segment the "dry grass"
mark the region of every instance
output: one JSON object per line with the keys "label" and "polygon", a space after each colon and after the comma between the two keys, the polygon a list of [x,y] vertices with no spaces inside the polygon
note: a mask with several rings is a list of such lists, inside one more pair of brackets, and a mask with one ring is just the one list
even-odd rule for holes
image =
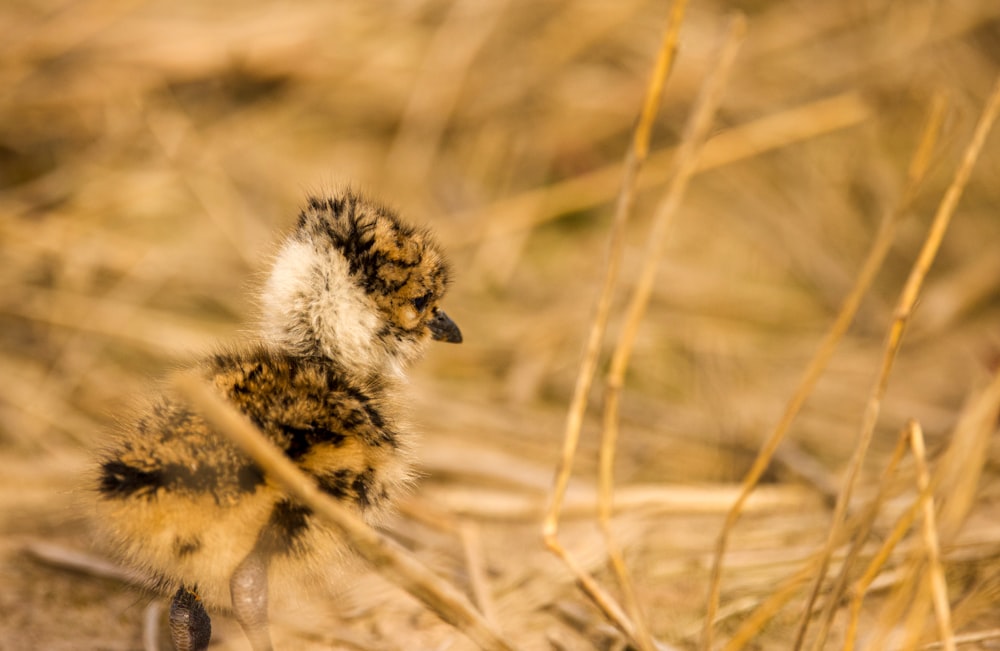
{"label": "dry grass", "polygon": [[[86,472],[106,426],[148,382],[219,343],[242,336],[253,320],[252,294],[278,231],[288,228],[305,193],[345,179],[371,190],[437,231],[454,258],[457,279],[446,306],[467,337],[460,347],[437,347],[414,371],[412,409],[422,431],[423,480],[385,533],[476,604],[507,644],[522,649],[619,649],[628,642],[671,648],[771,648],[876,649],[958,648],[1000,636],[1000,477],[996,441],[1000,361],[1000,132],[988,132],[946,230],[916,292],[907,282],[1000,71],[1000,7],[980,1],[690,3],[623,237],[623,258],[559,521],[558,538],[573,563],[621,610],[617,627],[594,605],[563,561],[545,548],[542,527],[603,268],[623,167],[671,7],[665,2],[255,2],[17,0],[0,5],[0,543],[0,645],[5,649],[139,649],[151,598],[101,557],[87,526]],[[461,649],[473,644],[414,599],[358,563],[343,583],[275,613],[277,642],[287,649]],[[606,531],[599,526],[597,489],[605,380],[633,292],[644,289],[642,259],[657,210],[684,159],[683,130],[704,80],[716,65],[733,9],[746,14],[747,31],[709,134],[669,224],[655,278],[615,403],[614,509]],[[937,96],[948,104],[918,184],[911,164]],[[825,333],[838,331],[813,390],[796,394]],[[244,649],[238,626],[218,616],[216,649]],[[836,328],[838,313],[860,278],[871,276],[850,321]],[[753,465],[777,425],[784,429],[769,465]],[[898,347],[883,390],[880,375],[888,342]],[[713,599],[713,552],[724,548]],[[913,315],[896,309],[905,285]],[[609,565],[608,540],[625,566]]]}

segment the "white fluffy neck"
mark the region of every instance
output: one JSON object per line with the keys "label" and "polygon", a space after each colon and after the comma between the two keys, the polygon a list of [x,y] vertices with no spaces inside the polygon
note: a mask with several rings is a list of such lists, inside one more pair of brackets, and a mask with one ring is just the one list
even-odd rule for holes
{"label": "white fluffy neck", "polygon": [[272,270],[262,293],[263,331],[268,340],[294,354],[320,354],[364,375],[397,370],[376,340],[381,321],[377,308],[363,290],[350,278],[348,261],[336,250],[317,251],[311,243],[290,239],[284,243],[277,256]]}

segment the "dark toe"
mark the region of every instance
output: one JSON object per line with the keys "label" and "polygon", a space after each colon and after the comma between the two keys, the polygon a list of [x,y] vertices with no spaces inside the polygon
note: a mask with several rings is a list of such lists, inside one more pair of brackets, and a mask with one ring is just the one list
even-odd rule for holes
{"label": "dark toe", "polygon": [[202,603],[195,593],[182,586],[177,591],[172,599],[169,617],[170,631],[172,640],[176,651],[206,651],[211,638],[211,620]]}

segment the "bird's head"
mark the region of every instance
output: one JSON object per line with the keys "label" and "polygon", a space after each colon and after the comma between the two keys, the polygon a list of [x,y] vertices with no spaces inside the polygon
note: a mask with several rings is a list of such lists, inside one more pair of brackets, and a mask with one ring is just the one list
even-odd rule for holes
{"label": "bird's head", "polygon": [[262,296],[265,337],[294,354],[326,356],[358,374],[369,375],[401,371],[418,356],[430,339],[458,343],[463,339],[457,325],[438,307],[448,285],[449,268],[443,254],[428,232],[403,223],[393,211],[349,189],[329,197],[310,199],[306,208],[301,212],[296,229],[280,248]]}

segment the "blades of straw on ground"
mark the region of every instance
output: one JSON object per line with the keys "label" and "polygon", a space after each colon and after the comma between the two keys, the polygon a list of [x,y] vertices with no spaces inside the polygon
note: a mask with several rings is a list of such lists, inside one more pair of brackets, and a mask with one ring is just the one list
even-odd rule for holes
{"label": "blades of straw on ground", "polygon": [[626,312],[625,322],[614,351],[606,382],[603,432],[600,449],[599,474],[599,518],[609,555],[631,615],[637,623],[644,619],[619,545],[612,530],[614,479],[613,473],[619,430],[619,400],[638,330],[648,306],[669,227],[681,204],[690,181],[695,172],[702,149],[727,85],[729,75],[746,33],[746,19],[738,14],[732,20],[727,37],[717,59],[715,66],[706,80],[696,101],[675,158],[676,164],[669,187],[655,214],[647,236],[648,245],[643,258],[641,271]]}
{"label": "blades of straw on ground", "polygon": [[[619,165],[609,165],[576,177],[499,201],[471,216],[457,215],[456,219],[469,221],[475,216],[484,225],[482,229],[469,229],[450,236],[448,242],[456,246],[480,241],[485,237],[531,229],[565,214],[580,211],[606,202],[625,179],[635,183],[632,193],[653,188],[668,182],[676,164],[677,147],[669,147],[650,153],[643,168],[647,171],[640,177],[635,173],[622,173]],[[711,170],[838,130],[858,125],[870,117],[872,110],[857,91],[844,93],[804,103],[722,131],[712,136],[705,144],[696,169],[698,173]],[[617,205],[623,201],[620,193]],[[639,135],[640,121],[635,133]]]}
{"label": "blades of straw on ground", "polygon": [[[1000,629],[987,629],[989,630],[978,631],[970,633],[958,634],[954,638],[956,645],[979,644],[992,641],[1000,638]],[[928,651],[935,651],[943,646],[940,642],[934,642],[926,645],[922,648]]]}
{"label": "blades of straw on ground", "polygon": [[[791,576],[782,581],[766,600],[759,604],[749,615],[745,617],[736,631],[723,647],[724,651],[739,651],[752,641],[761,631],[780,611],[784,606],[796,596],[821,565],[822,557],[821,552],[816,552]],[[898,466],[908,446],[908,430],[903,430],[900,434],[896,447],[884,471],[880,485],[875,497],[869,505],[859,527],[870,526],[869,520],[880,508],[891,481],[895,477]],[[887,542],[875,557],[884,554],[883,558],[871,572],[871,582],[895,546],[900,541],[916,518],[918,503],[914,502],[913,506],[903,517],[890,537],[891,543]],[[854,532],[845,530],[837,545],[854,539]],[[764,489],[759,488],[751,494],[751,498]],[[746,505],[742,511],[747,512]],[[722,614],[720,609],[719,614],[720,620]]]}
{"label": "blades of straw on ground", "polygon": [[937,533],[933,492],[930,487],[930,482],[926,459],[926,450],[922,428],[917,421],[911,421],[909,428],[911,445],[917,469],[917,486],[919,491],[923,520],[922,532],[927,554],[928,578],[931,588],[936,618],[942,643],[946,651],[955,651],[956,648],[951,620],[951,613],[948,599],[947,586],[941,560],[940,542]]}
{"label": "blades of straw on ground", "polygon": [[[852,599],[849,608],[849,619],[846,631],[843,651],[853,651],[856,642],[858,625],[862,605],[865,595],[893,551],[913,524],[918,513],[922,496],[918,494],[912,505],[898,519],[892,530],[871,560],[863,573],[854,586]],[[891,461],[897,461],[909,444],[910,433],[909,429],[902,431]]]}
{"label": "blades of straw on ground", "polygon": [[338,528],[352,548],[388,579],[406,590],[484,649],[495,651],[513,651],[514,647],[497,633],[481,614],[477,612],[461,592],[434,574],[396,543],[373,530],[359,518],[328,496],[322,493],[315,482],[303,473],[256,429],[249,420],[228,404],[200,379],[189,374],[176,374],[173,380],[174,387],[219,431],[253,459],[266,473],[317,514]]}
{"label": "blades of straw on ground", "polygon": [[[922,430],[916,420],[911,420],[908,425],[908,439],[914,459],[916,485],[918,489],[914,507],[914,519],[918,513],[923,516],[920,537],[922,545],[914,547],[910,552],[906,567],[906,575],[899,585],[896,596],[904,596],[909,608],[895,615],[895,640],[891,647],[896,651],[915,651],[924,637],[926,626],[925,612],[928,604],[933,603],[940,637],[950,650],[955,651],[951,624],[950,607],[947,602],[947,590],[940,564],[940,552],[939,537],[934,529],[933,495],[937,488],[929,481],[926,463],[926,452]],[[886,647],[880,642],[876,648],[869,644],[868,649],[881,649]]]}
{"label": "blades of straw on ground", "polygon": [[[946,542],[957,533],[958,520],[968,514],[982,469],[988,457],[986,448],[995,429],[1000,407],[1000,371],[996,371],[988,386],[974,395],[962,413],[950,439],[948,448],[942,457],[927,489],[948,497],[941,510],[938,529]],[[919,494],[910,507],[899,518],[895,526],[854,587],[845,651],[853,651],[863,597],[894,550],[918,517],[922,503]],[[907,572],[900,587],[885,606],[879,623],[866,648],[876,651],[885,647],[889,636],[906,613],[916,613],[915,619],[923,620],[923,609],[912,605],[917,566],[911,564],[905,568]]]}
{"label": "blades of straw on ground", "polygon": [[390,178],[404,179],[410,183],[423,183],[430,170],[434,169],[443,136],[455,109],[463,82],[476,55],[492,32],[505,8],[505,2],[484,3],[477,0],[456,0],[451,5],[441,25],[435,30],[419,67],[395,137],[386,156],[386,170]]}
{"label": "blades of straw on ground", "polygon": [[458,530],[465,556],[471,590],[476,604],[486,620],[493,626],[497,626],[496,607],[491,592],[483,552],[481,536],[479,527],[475,523],[462,521],[459,526]]}
{"label": "blades of straw on ground", "polygon": [[33,557],[45,563],[100,577],[111,579],[134,585],[143,585],[142,577],[113,563],[102,557],[42,540],[31,540],[24,545],[24,550]]}
{"label": "blades of straw on ground", "polygon": [[[614,496],[614,509],[615,513],[676,514],[725,514],[740,490],[737,486],[721,485],[693,486],[674,486],[655,484],[630,484],[616,489]],[[480,519],[514,522],[521,521],[536,522],[546,514],[544,497],[534,493],[516,494],[504,489],[428,486],[422,492],[421,509],[426,510],[424,502],[429,501],[451,514]],[[787,486],[768,486],[755,491],[744,506],[744,512],[777,513],[790,509],[819,507],[814,493],[805,487]],[[582,488],[567,491],[560,514],[560,521],[591,518],[599,506],[599,496],[595,488]],[[427,518],[429,514],[413,512],[414,518]]]}
{"label": "blades of straw on ground", "polygon": [[824,613],[823,629],[819,637],[824,639],[828,633],[841,602],[841,598],[849,576],[849,570],[853,565],[870,533],[876,518],[881,511],[892,482],[896,477],[899,465],[905,454],[910,436],[910,431],[908,427],[900,432],[895,448],[882,472],[878,488],[874,497],[866,507],[855,532],[850,536],[848,552],[836,580],[836,586],[827,597],[827,606]]}
{"label": "blades of straw on ground", "polygon": [[972,170],[1000,108],[1000,78],[998,78],[988,99],[958,168],[939,206],[926,239],[907,279],[896,306],[894,319],[885,344],[881,368],[872,390],[864,413],[860,435],[845,475],[844,484],[835,508],[828,537],[822,551],[823,561],[807,600],[793,648],[797,651],[802,648],[811,618],[812,609],[825,576],[825,571],[845,518],[848,504],[862,464],[866,457],[872,438],[890,373],[906,327],[926,276],[930,269]]}
{"label": "blades of straw on ground", "polygon": [[830,361],[840,341],[853,321],[861,304],[882,265],[893,241],[897,225],[912,201],[928,169],[945,113],[944,97],[936,96],[909,166],[906,185],[902,196],[892,210],[885,215],[875,239],[852,287],[842,304],[834,321],[824,336],[776,426],[762,445],[750,469],[743,479],[740,495],[729,510],[716,543],[710,573],[706,613],[702,643],[703,651],[711,648],[716,614],[720,603],[722,561],[732,529],[738,521],[746,501],[757,486],[796,417],[815,387]]}
{"label": "blades of straw on ground", "polygon": [[665,81],[671,69],[687,0],[674,0],[656,63],[646,90],[645,97],[625,159],[621,188],[616,206],[605,262],[604,281],[597,300],[585,350],[566,420],[562,455],[556,469],[554,483],[542,531],[545,545],[565,562],[590,598],[620,630],[645,651],[653,651],[648,631],[639,632],[620,607],[583,569],[569,554],[558,539],[558,520],[580,436],[589,393],[595,373],[622,257],[625,227],[630,214],[639,173],[647,156],[653,123],[658,110]]}

